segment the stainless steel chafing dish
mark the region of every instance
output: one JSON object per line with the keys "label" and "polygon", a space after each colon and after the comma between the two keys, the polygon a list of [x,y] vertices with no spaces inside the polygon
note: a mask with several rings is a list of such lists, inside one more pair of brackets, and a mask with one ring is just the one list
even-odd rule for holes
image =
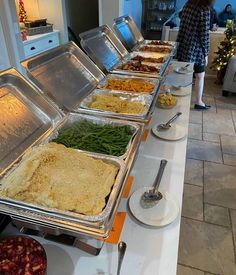
{"label": "stainless steel chafing dish", "polygon": [[[116,34],[124,46],[125,46],[128,51],[138,51],[142,46],[150,44],[153,40],[145,40],[144,38],[137,27],[134,21],[130,16],[126,15],[125,15],[114,19],[114,21],[113,28]],[[171,46],[165,45],[162,46],[164,47],[168,47],[172,48],[170,55],[174,56],[176,52],[178,44],[177,42],[165,41],[163,42],[167,42]]]}
{"label": "stainless steel chafing dish", "polygon": [[[82,112],[88,114],[92,113],[96,115],[105,116],[114,118],[125,119],[141,122],[148,122],[153,111],[154,110],[156,97],[159,90],[160,82],[158,79],[152,79],[152,82],[155,83],[155,90],[152,96],[153,99],[146,115],[144,116],[130,116],[119,114],[98,111],[86,108],[81,108],[81,102],[102,83],[106,81],[106,77],[102,72],[74,43],[71,42],[38,55],[22,62],[22,64],[26,69],[29,77],[43,92],[47,96],[57,105],[63,110],[74,112]],[[150,78],[141,78],[145,80],[150,80]]]}
{"label": "stainless steel chafing dish", "polygon": [[33,229],[52,232],[56,235],[66,234],[77,237],[81,234],[95,238],[106,238],[110,232],[118,205],[121,197],[125,181],[132,165],[133,160],[139,144],[142,131],[142,126],[132,123],[115,120],[111,122],[104,118],[99,119],[92,116],[86,116],[82,114],[69,114],[65,115],[58,107],[46,98],[42,96],[42,92],[33,84],[28,81],[14,69],[10,69],[0,73],[0,103],[1,101],[0,132],[0,178],[2,178],[16,168],[21,158],[27,150],[33,146],[48,142],[65,123],[73,121],[77,119],[87,119],[101,123],[112,123],[115,125],[129,125],[136,130],[131,143],[127,148],[126,161],[120,158],[88,152],[83,152],[94,158],[116,165],[119,169],[116,179],[104,209],[99,215],[93,216],[88,216],[77,213],[62,211],[55,209],[51,209],[28,203],[18,201],[4,197],[0,197],[0,212],[11,216],[15,221]]}
{"label": "stainless steel chafing dish", "polygon": [[124,70],[120,69],[121,65],[130,60],[130,56],[125,48],[107,25],[105,25],[94,29],[80,34],[81,41],[81,45],[86,52],[97,65],[106,73],[114,73],[130,75],[153,78],[157,78],[161,79],[165,71],[170,60],[170,56],[168,56],[166,64],[159,64],[158,66],[160,70],[159,72],[153,72],[153,73],[141,71]]}

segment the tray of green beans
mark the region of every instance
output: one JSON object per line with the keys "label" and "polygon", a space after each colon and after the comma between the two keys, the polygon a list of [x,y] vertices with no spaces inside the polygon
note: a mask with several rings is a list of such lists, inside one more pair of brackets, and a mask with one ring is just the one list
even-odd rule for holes
{"label": "tray of green beans", "polygon": [[111,123],[105,123],[98,120],[94,122],[86,119],[82,119],[65,125],[58,130],[58,135],[50,141],[54,142],[59,143],[71,148],[87,151],[115,156],[120,157],[124,155],[128,149],[130,143],[136,131],[135,127],[128,125],[115,125]]}

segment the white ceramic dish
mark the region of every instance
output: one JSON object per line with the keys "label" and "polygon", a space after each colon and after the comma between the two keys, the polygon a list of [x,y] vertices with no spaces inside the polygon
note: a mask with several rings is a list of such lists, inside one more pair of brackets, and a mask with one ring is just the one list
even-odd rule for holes
{"label": "white ceramic dish", "polygon": [[131,196],[129,200],[129,207],[131,212],[135,218],[144,224],[155,227],[161,227],[166,226],[173,222],[178,216],[179,212],[179,204],[175,197],[174,197],[170,194],[167,192],[162,192],[163,198],[154,206],[153,207],[144,209],[141,205],[140,202],[141,197],[144,192],[149,190],[153,187],[142,187],[134,192]]}
{"label": "white ceramic dish", "polygon": [[187,68],[188,69],[183,69],[183,67],[177,67],[173,70],[177,73],[180,74],[192,74],[193,72],[193,70],[191,70]]}
{"label": "white ceramic dish", "polygon": [[180,97],[186,96],[191,94],[192,91],[188,88],[183,87],[179,89],[171,88],[170,87],[171,93],[172,95]]}
{"label": "white ceramic dish", "polygon": [[185,137],[186,137],[187,133],[186,128],[178,124],[171,124],[171,126],[169,129],[165,130],[158,130],[157,127],[160,123],[159,124],[155,124],[152,128],[152,130],[153,134],[159,138],[163,139],[164,140],[172,141],[176,141],[181,139]]}

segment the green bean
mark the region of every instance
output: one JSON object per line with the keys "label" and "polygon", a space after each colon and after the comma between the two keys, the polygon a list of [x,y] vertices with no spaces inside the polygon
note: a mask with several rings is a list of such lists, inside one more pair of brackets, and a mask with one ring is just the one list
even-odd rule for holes
{"label": "green bean", "polygon": [[129,126],[114,126],[109,124],[101,125],[85,120],[81,121],[78,121],[64,127],[59,131],[58,137],[51,141],[63,144],[67,147],[71,147],[77,149],[85,150],[99,153],[103,153],[116,156],[120,156],[124,154],[127,146],[134,132],[130,128]]}

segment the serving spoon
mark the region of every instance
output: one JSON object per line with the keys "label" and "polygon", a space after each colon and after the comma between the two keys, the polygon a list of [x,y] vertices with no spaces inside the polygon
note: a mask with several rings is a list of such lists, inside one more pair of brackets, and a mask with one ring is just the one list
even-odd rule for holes
{"label": "serving spoon", "polygon": [[182,116],[182,112],[177,112],[171,119],[164,124],[160,124],[157,126],[157,130],[168,130],[171,126],[170,124],[174,122],[181,114]]}
{"label": "serving spoon", "polygon": [[158,173],[154,182],[153,188],[148,191],[144,192],[142,196],[141,195],[140,203],[142,207],[146,209],[155,206],[163,197],[162,193],[158,191],[159,187],[163,174],[165,168],[167,163],[167,160],[163,159],[162,161],[161,159],[160,166],[158,172]]}

